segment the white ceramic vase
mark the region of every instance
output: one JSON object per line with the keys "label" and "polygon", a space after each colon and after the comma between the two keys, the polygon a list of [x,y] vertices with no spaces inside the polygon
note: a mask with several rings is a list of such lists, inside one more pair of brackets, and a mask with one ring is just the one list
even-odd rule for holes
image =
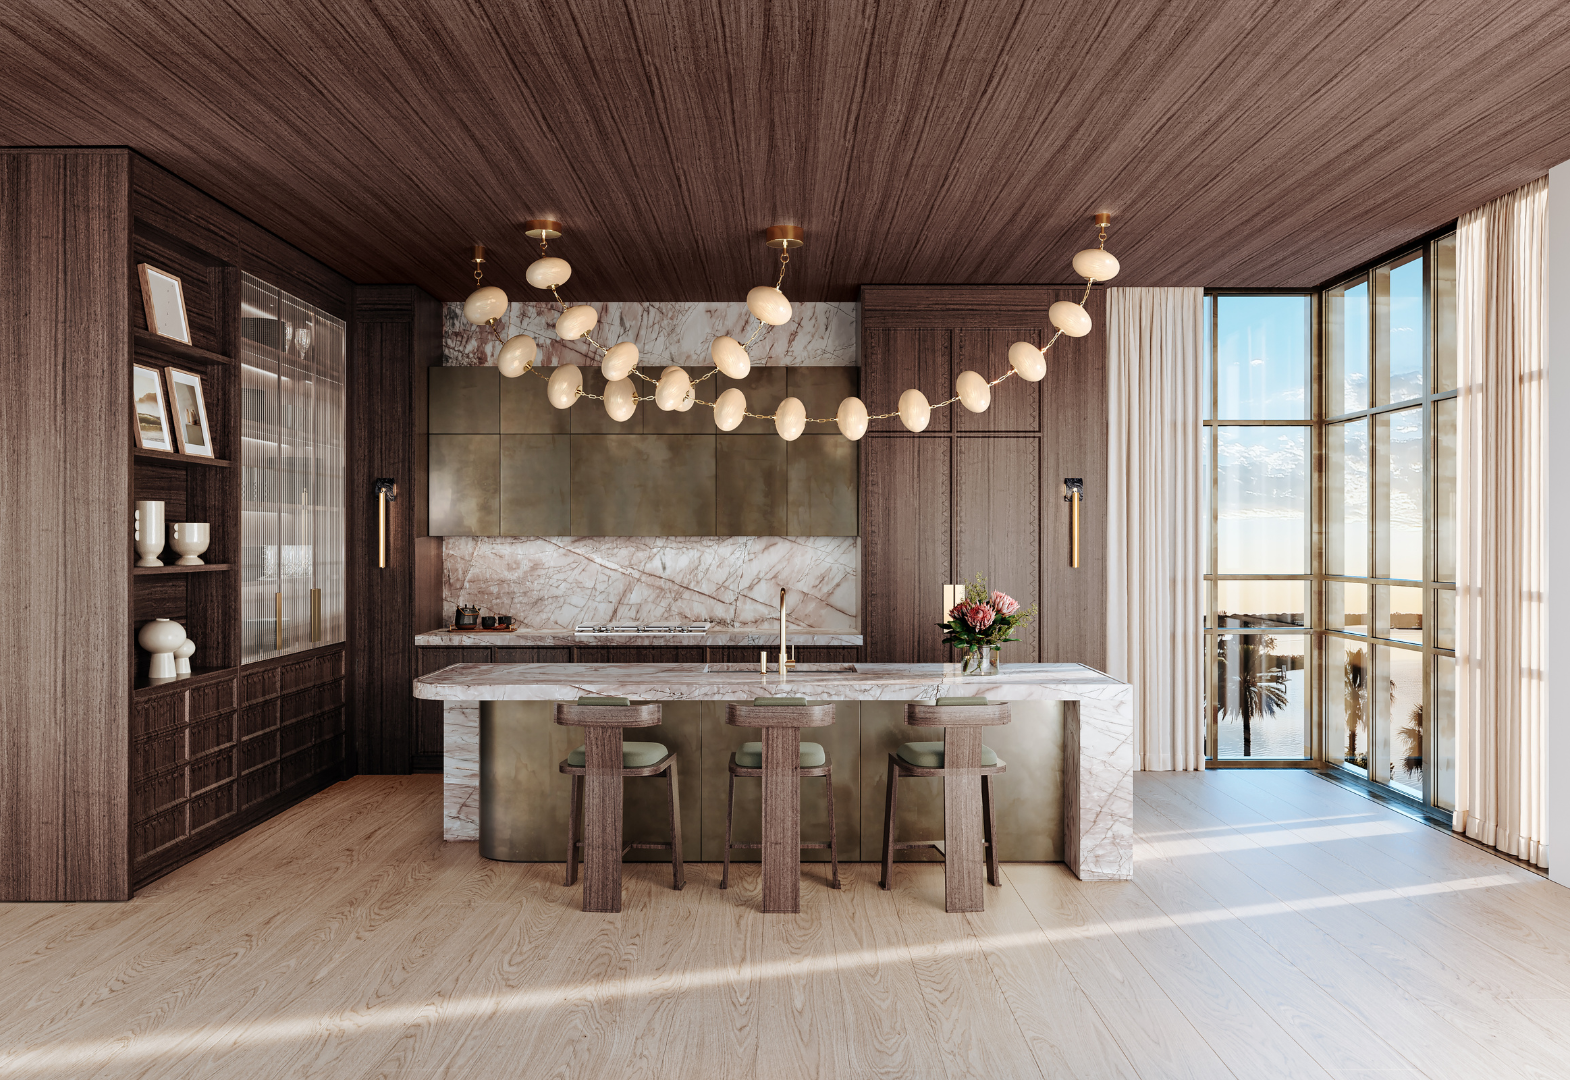
{"label": "white ceramic vase", "polygon": [[173,680],[177,675],[175,652],[187,638],[182,625],[169,619],[159,618],[144,624],[138,635],[138,643],[151,654],[149,677],[154,680]]}
{"label": "white ceramic vase", "polygon": [[163,565],[159,557],[165,546],[165,521],[164,516],[165,504],[161,501],[136,501],[135,506],[135,537],[136,549],[140,557],[136,564],[141,567],[158,567]]}
{"label": "white ceramic vase", "polygon": [[176,565],[203,565],[203,561],[199,556],[208,549],[210,541],[210,523],[184,522],[176,522],[171,528],[172,546],[181,557],[177,560]]}
{"label": "white ceramic vase", "polygon": [[175,662],[176,677],[189,677],[192,672],[190,659],[196,650],[195,642],[187,637],[180,646],[175,649],[173,654]]}

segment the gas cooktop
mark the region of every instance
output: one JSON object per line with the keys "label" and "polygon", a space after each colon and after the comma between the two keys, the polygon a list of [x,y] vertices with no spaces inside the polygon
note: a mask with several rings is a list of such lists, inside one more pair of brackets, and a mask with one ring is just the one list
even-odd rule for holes
{"label": "gas cooktop", "polygon": [[688,624],[607,625],[590,626],[582,625],[576,627],[575,634],[583,636],[608,635],[686,635],[706,633],[710,627],[710,623]]}

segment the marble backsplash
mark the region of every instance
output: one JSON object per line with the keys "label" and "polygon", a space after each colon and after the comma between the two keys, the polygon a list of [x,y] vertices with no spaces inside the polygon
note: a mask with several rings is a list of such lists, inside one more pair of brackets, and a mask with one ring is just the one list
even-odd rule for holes
{"label": "marble backsplash", "polygon": [[[716,337],[727,334],[743,340],[756,324],[743,301],[734,303],[626,302],[590,303],[600,314],[593,336],[607,346],[627,340],[638,344],[641,366],[708,366],[710,345]],[[503,339],[528,332],[540,344],[539,366],[595,365],[599,360],[585,341],[559,342],[552,328],[559,309],[547,304],[514,302],[498,326],[500,337],[489,328],[472,326],[462,317],[462,303],[444,304],[444,366],[494,366]],[[755,364],[768,366],[858,366],[857,304],[853,303],[797,303],[792,322],[770,329],[750,351]]]}
{"label": "marble backsplash", "polygon": [[447,537],[443,544],[443,605],[448,614],[460,603],[478,606],[483,614],[511,614],[523,629],[561,629],[582,625],[708,622],[718,629],[766,626],[778,616],[778,589],[785,586],[791,626],[859,633],[859,537],[647,537],[591,536],[587,537]]}

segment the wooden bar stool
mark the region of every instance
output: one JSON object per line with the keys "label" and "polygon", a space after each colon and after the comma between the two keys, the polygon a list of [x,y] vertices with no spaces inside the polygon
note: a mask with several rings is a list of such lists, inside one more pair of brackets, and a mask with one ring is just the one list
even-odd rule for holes
{"label": "wooden bar stool", "polygon": [[[905,722],[910,726],[945,728],[943,742],[907,742],[889,755],[881,888],[890,889],[895,850],[931,847],[945,856],[945,907],[948,912],[983,911],[985,906],[982,886],[983,856],[986,860],[987,878],[994,887],[1000,884],[990,777],[1006,772],[1006,764],[981,742],[981,727],[1010,723],[1009,705],[992,705],[982,698],[940,698],[934,706],[907,704]],[[941,848],[935,841],[895,842],[897,784],[900,777],[943,777],[944,789],[944,838]]]}
{"label": "wooden bar stool", "polygon": [[[800,728],[833,725],[834,705],[807,706],[805,698],[758,698],[752,706],[729,704],[726,723],[733,726],[761,729],[762,742],[746,743],[730,757],[724,864],[721,887],[726,889],[732,848],[762,848],[763,908],[764,913],[797,913],[800,909],[800,850],[829,848],[833,888],[839,888],[831,763],[821,744],[800,742]],[[735,779],[739,776],[758,776],[762,783],[762,842],[758,844],[732,843]],[[829,843],[800,841],[800,775],[825,777],[830,831]]]}
{"label": "wooden bar stool", "polygon": [[[560,703],[556,705],[555,724],[584,727],[585,743],[560,763],[559,771],[572,777],[565,885],[572,886],[576,882],[578,848],[582,846],[584,859],[583,912],[618,912],[622,910],[622,858],[629,849],[671,849],[674,890],[683,889],[684,879],[676,754],[658,742],[623,742],[623,728],[656,726],[662,722],[659,704],[631,705],[626,698],[585,697],[572,704]],[[667,777],[671,841],[667,842],[623,844],[623,778],[649,777],[663,774]],[[581,817],[583,840],[578,838]]]}

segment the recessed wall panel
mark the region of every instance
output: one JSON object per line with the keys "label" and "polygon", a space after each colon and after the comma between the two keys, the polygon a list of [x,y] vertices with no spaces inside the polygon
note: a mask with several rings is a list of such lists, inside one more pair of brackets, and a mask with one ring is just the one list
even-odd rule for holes
{"label": "recessed wall panel", "polygon": [[715,437],[711,435],[645,435],[638,437],[575,434],[571,437],[572,535],[678,536],[715,534]]}

